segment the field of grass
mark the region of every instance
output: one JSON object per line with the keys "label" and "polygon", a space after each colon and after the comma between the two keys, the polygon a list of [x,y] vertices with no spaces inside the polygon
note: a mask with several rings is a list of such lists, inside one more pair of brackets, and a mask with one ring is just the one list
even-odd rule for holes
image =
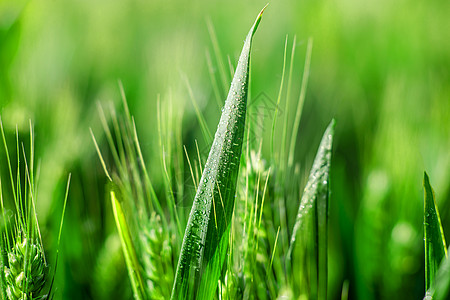
{"label": "field of grass", "polygon": [[1,299],[20,299],[9,295],[25,288],[36,299],[47,293],[58,299],[145,299],[193,298],[244,299],[420,299],[436,289],[436,299],[444,299],[450,285],[449,260],[439,261],[448,254],[445,238],[450,232],[450,2],[382,1],[364,4],[354,0],[328,1],[280,1],[269,4],[253,37],[244,45],[245,38],[265,2],[171,1],[0,1],[0,115],[3,135],[0,142],[1,240]]}

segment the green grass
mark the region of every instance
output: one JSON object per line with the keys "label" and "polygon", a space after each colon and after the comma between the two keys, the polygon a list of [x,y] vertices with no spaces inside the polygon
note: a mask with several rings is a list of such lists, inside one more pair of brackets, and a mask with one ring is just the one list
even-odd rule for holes
{"label": "green grass", "polygon": [[[196,288],[212,294],[215,299],[317,299],[419,299],[425,296],[446,300],[449,285],[447,247],[439,238],[449,231],[450,202],[448,84],[450,66],[448,2],[383,2],[361,6],[358,1],[322,2],[288,0],[270,4],[254,38],[248,84],[245,126],[235,190],[234,207],[227,223],[225,259],[210,260],[219,270],[217,280],[200,278]],[[5,0],[0,6],[0,110],[9,156],[0,145],[0,171],[3,211],[0,215],[0,232],[10,232],[10,245],[2,244],[2,265],[10,265],[6,251],[22,253],[19,243],[11,238],[18,213],[14,199],[20,186],[23,201],[27,184],[25,155],[36,201],[31,213],[43,237],[31,243],[43,249],[53,284],[53,299],[129,299],[140,293],[143,299],[170,299],[192,206],[202,179],[224,103],[235,73],[242,44],[253,17],[265,3],[232,1],[225,3],[139,2],[83,2],[68,0],[62,5],[46,0],[38,2]],[[301,226],[296,221],[299,209],[309,193],[324,130],[332,118],[337,119],[326,189],[308,211],[302,211]],[[72,174],[63,234],[58,235],[68,172]],[[423,213],[422,170],[427,170],[436,198],[428,194]],[[1,266],[2,288],[6,285],[5,268]],[[11,179],[7,157],[11,161],[14,185]],[[36,137],[32,154],[29,136]],[[96,138],[92,144],[89,127]],[[50,282],[42,290],[46,295]]]}
{"label": "green grass", "polygon": [[[194,169],[185,147],[186,157],[196,194],[188,220],[179,215],[180,208],[175,205],[175,198],[183,188],[173,182],[173,164],[179,144],[170,141],[166,144],[162,140],[168,124],[161,123],[163,113],[158,103],[158,114],[162,165],[165,173],[167,191],[165,197],[152,201],[153,188],[144,164],[138,165],[137,161],[141,154],[133,118],[129,114],[127,103],[123,94],[124,117],[119,117],[115,111],[111,111],[112,132],[106,124],[106,117],[100,107],[101,118],[117,169],[111,176],[95,138],[94,142],[107,177],[117,185],[117,191],[111,191],[112,206],[135,299],[150,298],[165,298],[163,293],[154,293],[155,286],[161,288],[160,276],[175,266],[168,263],[165,269],[157,264],[161,253],[152,251],[152,244],[158,240],[143,244],[136,237],[147,231],[159,229],[146,222],[149,213],[162,219],[168,215],[167,230],[174,236],[167,246],[174,251],[174,257],[179,257],[173,283],[172,299],[233,299],[242,297],[275,298],[281,294],[327,299],[327,253],[329,182],[332,137],[334,133],[334,120],[329,126],[325,133],[301,201],[297,198],[298,212],[293,230],[287,226],[286,216],[273,214],[268,207],[278,206],[287,207],[289,201],[300,196],[298,183],[300,179],[292,164],[288,165],[286,147],[274,148],[274,156],[280,161],[271,160],[268,170],[259,150],[254,149],[250,128],[256,125],[252,119],[246,126],[247,94],[251,41],[261,18],[262,11],[247,36],[234,76],[208,159],[203,168],[200,156]],[[270,178],[274,173],[278,179],[293,176],[292,185],[284,191],[277,187],[281,183]],[[308,249],[298,246],[301,251],[293,251],[297,237],[301,237],[314,246]],[[297,129],[303,104],[301,100],[294,123]],[[197,108],[196,113],[200,124],[207,124]],[[290,240],[279,241],[280,233],[290,236]],[[187,224],[184,235],[180,232],[178,224]],[[299,266],[313,273],[303,272],[298,278]],[[307,283],[305,291],[299,285],[299,280]],[[132,209],[127,217],[122,206]],[[154,270],[155,277],[148,276],[148,270]],[[312,232],[308,232],[304,223],[310,224]],[[279,104],[284,79],[280,83]],[[143,181],[139,174],[145,175],[147,180]],[[285,133],[289,124],[284,121]],[[314,262],[307,262],[309,257],[314,258]],[[152,254],[156,255],[154,260],[148,258]],[[182,239],[181,247],[176,243]],[[309,47],[308,62],[311,55]],[[273,132],[276,125],[274,117]],[[304,89],[300,97],[304,97]]]}
{"label": "green grass", "polygon": [[172,295],[171,299],[211,299],[216,292],[218,282],[229,244],[228,238],[231,226],[231,218],[234,208],[235,192],[244,137],[247,101],[248,78],[251,46],[252,39],[260,21],[264,8],[258,16],[245,41],[228,95],[209,155],[202,174],[186,228],[181,249]]}
{"label": "green grass", "polygon": [[11,300],[20,299],[47,299],[53,297],[53,283],[58,257],[58,252],[70,180],[70,175],[67,185],[62,215],[58,234],[56,256],[53,270],[51,270],[44,251],[43,241],[36,213],[37,189],[36,190],[37,180],[34,168],[34,141],[33,128],[30,121],[30,150],[26,152],[24,143],[19,141],[19,135],[16,131],[16,165],[12,164],[2,121],[0,118],[0,130],[6,155],[5,159],[9,172],[9,179],[14,206],[14,213],[12,217],[4,204],[2,181],[0,177],[0,189],[1,211],[3,222],[0,233],[1,255],[1,263],[0,286],[2,298]]}

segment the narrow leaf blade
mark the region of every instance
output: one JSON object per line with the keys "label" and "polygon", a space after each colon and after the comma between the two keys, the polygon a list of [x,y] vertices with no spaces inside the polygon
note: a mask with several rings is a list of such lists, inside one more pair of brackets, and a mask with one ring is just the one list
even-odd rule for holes
{"label": "narrow leaf blade", "polygon": [[436,277],[436,273],[443,258],[447,256],[445,240],[441,223],[438,210],[435,199],[434,192],[430,184],[428,175],[425,171],[423,183],[424,189],[424,232],[425,254],[425,286],[427,291],[434,283]]}
{"label": "narrow leaf blade", "polygon": [[331,159],[332,141],[333,141],[335,121],[333,119],[328,126],[323,136],[310,173],[309,178],[303,193],[298,211],[291,238],[290,246],[288,252],[288,259],[292,253],[295,243],[296,237],[304,222],[307,215],[310,213],[313,206],[320,199],[320,210],[327,210],[329,189],[329,174]]}
{"label": "narrow leaf blade", "polygon": [[328,220],[329,192],[329,176],[331,161],[332,145],[334,133],[335,122],[333,118],[324,133],[310,173],[308,181],[303,193],[294,226],[287,256],[287,265],[290,268],[292,254],[297,236],[307,217],[314,211],[314,227],[315,235],[314,237],[316,246],[315,253],[316,264],[317,268],[315,274],[317,277],[312,281],[317,283],[317,290],[313,291],[318,299],[327,299],[327,278],[328,270],[327,266]]}
{"label": "narrow leaf blade", "polygon": [[135,299],[139,300],[146,299],[144,291],[143,280],[140,273],[140,267],[132,240],[129,228],[127,224],[125,216],[122,207],[113,190],[111,190],[110,194],[114,217],[119,234],[126,263]]}
{"label": "narrow leaf blade", "polygon": [[317,224],[317,242],[318,250],[317,248],[318,272],[318,282],[317,291],[318,299],[327,299],[328,258],[328,221],[329,199],[329,176],[331,160],[332,140],[334,133],[335,120],[332,120],[323,137],[323,141],[320,146],[319,153],[323,153],[323,158],[315,176],[318,180],[316,211],[315,209]]}
{"label": "narrow leaf blade", "polygon": [[235,192],[244,135],[247,100],[250,53],[252,38],[260,21],[263,9],[250,30],[245,41],[236,70],[208,158],[201,178],[188,221],[183,241],[175,278],[172,294],[172,299],[213,299],[222,267],[225,259],[228,245],[228,235],[234,203]]}

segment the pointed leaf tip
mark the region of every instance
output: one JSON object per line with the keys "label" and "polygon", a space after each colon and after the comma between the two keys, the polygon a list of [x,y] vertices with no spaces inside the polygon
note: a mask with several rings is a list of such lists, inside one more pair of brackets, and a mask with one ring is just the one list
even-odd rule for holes
{"label": "pointed leaf tip", "polygon": [[262,14],[269,4],[268,2],[263,8],[259,14],[259,16],[260,18]]}
{"label": "pointed leaf tip", "polygon": [[333,129],[335,126],[336,122],[335,118],[332,118],[331,123],[330,121],[330,125]]}
{"label": "pointed leaf tip", "polygon": [[330,121],[330,122],[326,129],[327,133],[333,135],[334,133],[336,122],[334,118]]}
{"label": "pointed leaf tip", "polygon": [[251,30],[252,34],[253,37],[253,35],[256,31],[261,20],[262,15],[264,11],[267,7],[270,4],[268,3],[267,3],[260,12],[257,17],[253,26]]}
{"label": "pointed leaf tip", "polygon": [[424,186],[427,182],[429,185],[429,177],[426,171],[424,171],[424,177],[423,182],[424,180]]}

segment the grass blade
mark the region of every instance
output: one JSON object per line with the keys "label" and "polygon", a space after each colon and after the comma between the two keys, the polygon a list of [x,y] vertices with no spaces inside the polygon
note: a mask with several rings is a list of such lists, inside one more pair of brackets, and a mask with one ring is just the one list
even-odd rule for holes
{"label": "grass blade", "polygon": [[[331,157],[332,142],[334,131],[335,121],[332,119],[324,134],[313,164],[308,181],[303,193],[298,212],[294,226],[289,249],[288,252],[288,258],[292,254],[293,248],[295,244],[296,236],[304,222],[304,218],[308,215],[312,208],[312,204],[316,204],[317,200],[321,200],[325,197],[328,198],[329,176],[329,172]],[[323,201],[321,201],[321,205],[323,205]]]}
{"label": "grass blade", "polygon": [[423,183],[424,189],[424,232],[425,254],[425,286],[427,291],[433,286],[439,266],[444,257],[447,257],[447,251],[442,227],[435,199],[434,192],[430,184],[428,175],[425,171]]}
{"label": "grass blade", "polygon": [[172,299],[212,299],[216,291],[219,277],[226,255],[228,244],[228,232],[230,228],[232,211],[234,206],[234,199],[244,133],[247,101],[249,62],[249,58],[252,38],[260,21],[263,9],[257,18],[246,38],[231,86],[207,161],[201,178],[188,221],[183,241],[175,278],[172,295]]}
{"label": "grass blade", "polygon": [[328,126],[324,134],[313,164],[308,181],[303,194],[301,200],[293,230],[287,256],[287,264],[290,268],[292,253],[298,232],[302,227],[306,217],[310,215],[311,211],[314,211],[315,217],[315,239],[317,244],[316,253],[317,275],[317,299],[327,299],[327,265],[328,213],[329,191],[329,175],[331,159],[332,141],[333,141],[335,121],[333,119]]}
{"label": "grass blade", "polygon": [[327,288],[328,266],[328,225],[329,191],[329,173],[331,157],[332,138],[334,129],[334,119],[330,125],[330,129],[326,131],[323,139],[325,144],[320,147],[319,154],[323,151],[324,155],[320,165],[320,168],[316,174],[316,178],[319,179],[316,197],[315,214],[316,225],[317,257],[317,273],[318,271],[317,299],[327,299]]}
{"label": "grass blade", "polygon": [[115,192],[111,190],[110,194],[114,217],[115,218],[116,226],[118,230],[129,275],[134,295],[134,298],[140,300],[145,298],[143,282],[140,272],[140,267],[132,240],[131,234],[126,221],[125,216],[120,203],[116,197]]}

